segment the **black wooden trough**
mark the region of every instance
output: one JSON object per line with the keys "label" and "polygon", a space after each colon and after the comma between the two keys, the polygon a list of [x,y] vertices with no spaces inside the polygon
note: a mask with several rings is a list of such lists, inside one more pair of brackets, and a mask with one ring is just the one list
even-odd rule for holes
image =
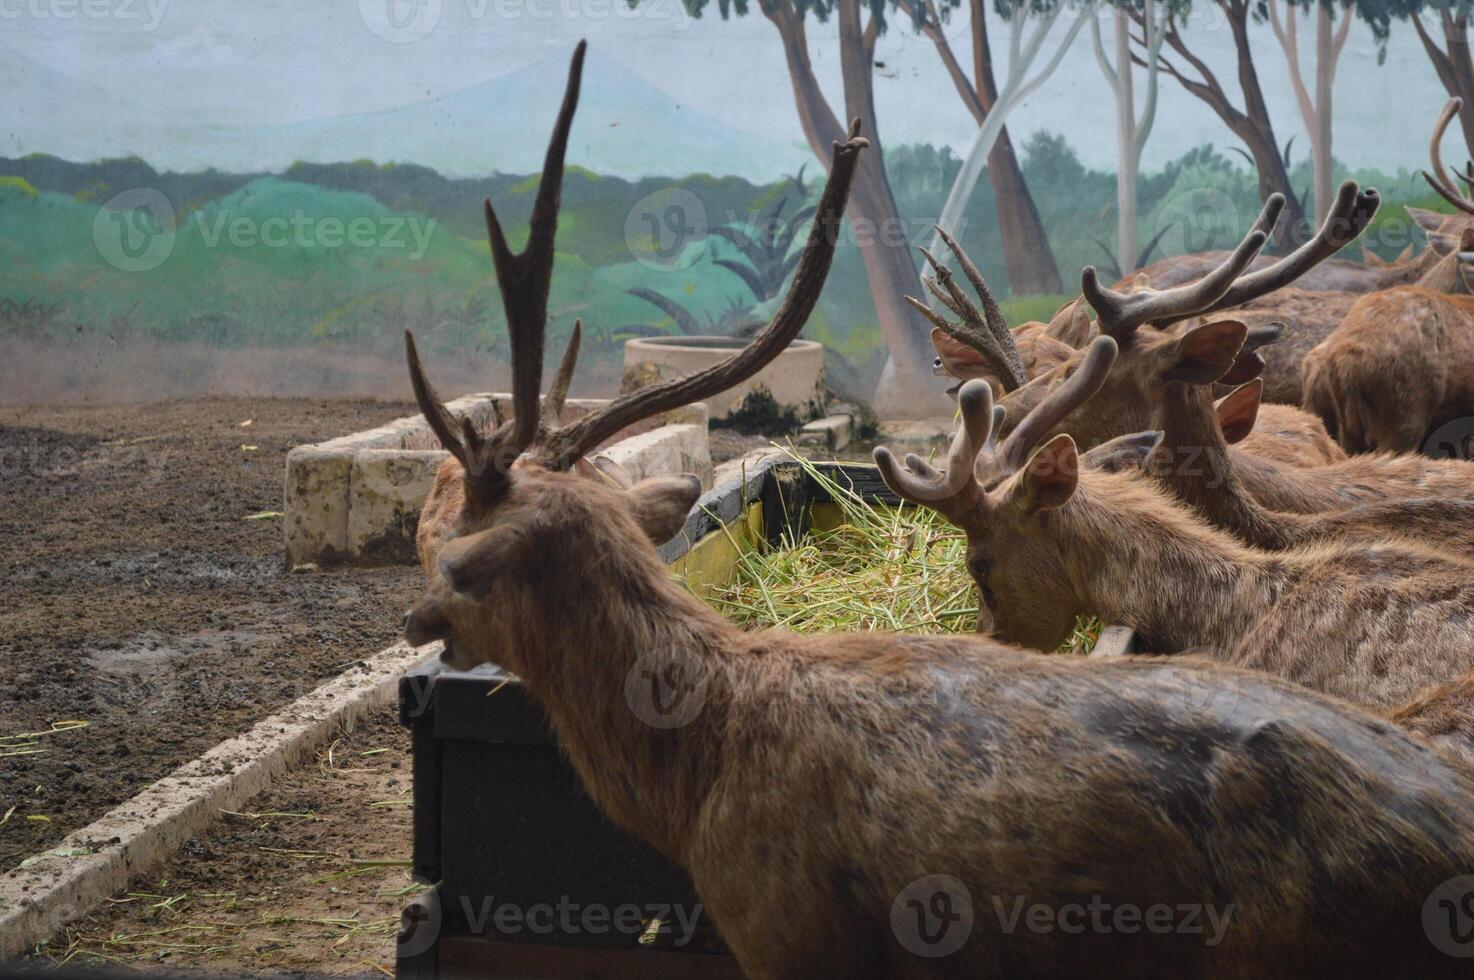
{"label": "black wooden trough", "polygon": [[[436,883],[406,908],[399,936],[397,970],[405,977],[716,978],[742,976],[701,910],[688,876],[653,850],[608,824],[585,794],[542,710],[526,696],[516,678],[492,667],[458,673],[432,662],[401,680],[400,719],[413,733],[413,871],[418,880]],[[813,525],[826,526],[839,512],[824,486],[792,461],[773,457],[704,496],[679,536],[661,549],[662,556],[697,589],[727,580],[742,552],[765,540],[774,545],[801,538]],[[870,466],[831,464],[818,467],[828,478],[874,502],[896,507],[900,503]],[[1124,649],[1130,635],[1113,628],[1101,643]]]}

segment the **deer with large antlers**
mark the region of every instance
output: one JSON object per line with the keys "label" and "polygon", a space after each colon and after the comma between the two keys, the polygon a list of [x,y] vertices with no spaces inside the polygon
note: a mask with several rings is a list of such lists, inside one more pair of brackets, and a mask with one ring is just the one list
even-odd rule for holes
{"label": "deer with large antlers", "polygon": [[[436,577],[405,621],[410,642],[445,641],[444,659],[458,669],[494,661],[514,671],[545,709],[590,796],[610,818],[684,867],[744,973],[755,980],[808,977],[963,977],[1084,972],[1108,961],[1135,975],[1253,975],[1267,971],[1353,969],[1452,971],[1424,934],[1420,911],[1429,893],[1474,864],[1474,777],[1364,712],[1265,676],[1198,662],[1127,658],[1108,663],[1031,654],[968,636],[904,637],[880,633],[820,636],[738,630],[672,580],[653,547],[679,531],[698,492],[694,481],[666,477],[619,490],[566,472],[578,456],[630,421],[711,393],[756,371],[800,331],[826,274],[862,139],[836,145],[827,186],[788,298],[752,345],[710,370],[622,397],[604,409],[558,428],[539,427],[540,353],[562,151],[579,89],[580,45],[540,190],[527,252],[492,249],[513,338],[515,418],[487,437],[456,425],[426,380],[411,344],[410,373],[424,414],[463,464],[466,498],[455,536],[439,550]],[[1164,933],[1019,929],[990,911],[995,905],[1092,901],[1114,904],[1233,912],[1216,938],[1185,928]],[[676,679],[685,725],[648,725],[638,707],[651,682]],[[936,925],[918,917],[944,900],[967,912],[964,930],[937,938]]]}
{"label": "deer with large antlers", "polygon": [[[922,280],[939,303],[956,317],[955,321],[909,296],[908,301],[933,323],[932,340],[938,351],[937,369],[961,382],[978,378],[988,381],[997,395],[1018,391],[1034,379],[1051,374],[1067,362],[1099,332],[1083,296],[1060,310],[1048,324],[1030,322],[1011,329],[979,270],[952,237],[937,228],[978,298],[976,303],[958,286],[950,270],[929,252],[923,251],[933,273]],[[1317,465],[1346,458],[1344,452],[1331,440],[1317,416],[1290,406],[1276,406],[1265,411],[1259,427],[1246,439],[1240,449],[1294,465]],[[1279,338],[1280,324],[1266,323],[1255,331],[1254,348]],[[1245,363],[1244,371],[1264,369],[1262,359]]]}
{"label": "deer with large antlers", "polygon": [[963,422],[942,471],[912,456],[902,465],[882,447],[874,454],[886,484],[902,498],[935,509],[967,532],[969,567],[992,617],[994,636],[1045,650],[1056,649],[1082,614],[1135,627],[1150,649],[1165,652],[1205,650],[1236,666],[1256,668],[1374,708],[1401,704],[1422,688],[1474,670],[1474,566],[1408,541],[1330,542],[1272,553],[1250,548],[1164,495],[1143,474],[1079,469],[1075,442],[1068,435],[1046,436],[1104,385],[1118,352],[1115,339],[1098,337],[1075,371],[998,442],[991,390],[983,382],[967,382],[958,393]]}
{"label": "deer with large antlers", "polygon": [[[1258,349],[1275,340],[1279,330],[1248,330],[1242,322],[1207,319],[1212,310],[1232,305],[1229,284],[1236,282],[1234,259],[1220,267],[1212,289],[1195,284],[1158,292],[1121,293],[1099,285],[1088,268],[1081,277],[1085,295],[1097,311],[1101,333],[1116,340],[1121,354],[1101,390],[1087,408],[1077,409],[1058,421],[1055,433],[1068,433],[1086,450],[1117,436],[1159,428],[1166,428],[1165,452],[1219,455],[1198,462],[1208,472],[1230,475],[1242,492],[1270,510],[1308,514],[1338,510],[1368,501],[1442,497],[1448,499],[1474,499],[1474,467],[1457,460],[1439,460],[1406,454],[1356,457],[1315,467],[1293,467],[1211,440],[1217,424],[1211,389],[1214,381],[1237,385],[1255,376],[1264,365]],[[1069,362],[1005,396],[1005,431],[1079,367],[1084,353],[1077,352]],[[1223,493],[1203,497],[1201,483],[1184,482],[1171,488],[1224,526],[1236,526],[1213,509],[1230,500]],[[1191,317],[1208,320],[1177,333],[1152,327]],[[1235,255],[1240,262],[1259,245],[1262,227],[1253,230]],[[1314,240],[1280,263],[1288,263],[1317,244]],[[1167,470],[1180,475],[1179,466]]]}

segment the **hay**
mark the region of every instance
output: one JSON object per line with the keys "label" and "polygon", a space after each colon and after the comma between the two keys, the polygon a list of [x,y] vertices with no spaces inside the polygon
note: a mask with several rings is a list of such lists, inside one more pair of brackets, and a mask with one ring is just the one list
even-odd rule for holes
{"label": "hay", "polygon": [[[975,631],[979,597],[966,569],[966,541],[962,532],[934,512],[923,508],[883,508],[866,501],[790,448],[782,448],[830,496],[842,512],[842,523],[832,530],[813,530],[797,542],[785,540],[780,547],[762,547],[741,556],[730,584],[712,591],[706,601],[734,622],[748,629],[779,627],[806,633],[882,630],[916,634],[963,633]],[[1082,654],[1093,648],[1102,626],[1097,620],[1081,620],[1061,651]]]}

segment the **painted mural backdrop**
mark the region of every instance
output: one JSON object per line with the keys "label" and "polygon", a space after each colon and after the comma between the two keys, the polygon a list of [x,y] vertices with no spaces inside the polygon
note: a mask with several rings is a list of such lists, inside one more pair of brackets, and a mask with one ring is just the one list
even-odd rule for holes
{"label": "painted mural backdrop", "polygon": [[1465,5],[1138,0],[1129,3],[924,0],[337,0],[327,3],[136,0],[0,0],[0,400],[156,397],[210,390],[268,393],[401,393],[398,338],[410,326],[460,372],[453,383],[485,387],[500,381],[507,344],[480,218],[480,200],[491,196],[512,227],[526,217],[573,43],[586,36],[592,45],[564,191],[550,332],[560,340],[579,316],[589,339],[578,385],[588,392],[617,386],[622,342],[640,334],[748,333],[771,312],[796,261],[832,142],[851,113],[876,144],[852,196],[847,236],[808,336],[828,346],[830,382],[852,399],[925,384],[926,325],[901,299],[919,294],[918,253],[939,221],[953,230],[1017,318],[1046,316],[1070,296],[1086,263],[1114,278],[1166,255],[1223,247],[1242,233],[1268,192],[1289,197],[1284,249],[1323,213],[1338,181],[1349,177],[1380,188],[1386,202],[1365,246],[1385,259],[1423,243],[1400,205],[1450,209],[1421,179],[1435,116],[1451,94],[1467,97],[1443,153],[1461,163],[1474,143],[1474,81]]}

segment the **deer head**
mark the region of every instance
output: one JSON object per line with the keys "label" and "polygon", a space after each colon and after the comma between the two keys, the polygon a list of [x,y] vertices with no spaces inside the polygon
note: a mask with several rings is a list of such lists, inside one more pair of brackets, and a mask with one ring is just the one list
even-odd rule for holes
{"label": "deer head", "polygon": [[[1283,326],[1271,323],[1251,330],[1234,320],[1209,321],[1171,332],[1161,328],[1246,303],[1287,285],[1358,237],[1380,204],[1377,192],[1348,181],[1341,186],[1335,203],[1316,236],[1288,256],[1255,272],[1244,273],[1268,239],[1283,207],[1283,197],[1271,195],[1249,233],[1220,265],[1197,281],[1166,290],[1141,289],[1123,293],[1104,286],[1091,266],[1082,271],[1082,293],[1097,314],[1101,333],[1115,340],[1121,352],[1116,367],[1087,412],[1076,411],[1059,421],[1056,431],[1071,433],[1081,447],[1088,449],[1116,436],[1153,428],[1167,384],[1244,383],[1264,369],[1258,350],[1279,338]],[[1005,433],[1077,370],[1086,354],[1077,351],[1065,363],[1005,396]]]}
{"label": "deer head", "polygon": [[1078,613],[1060,585],[1070,580],[1068,559],[1041,529],[1073,493],[1078,462],[1074,441],[1067,435],[1055,437],[1030,456],[1047,434],[1102,387],[1117,356],[1117,343],[1108,336],[1094,340],[1069,378],[1053,389],[1000,443],[996,438],[1001,406],[994,406],[991,387],[978,379],[964,383],[958,393],[961,425],[949,449],[944,469],[936,469],[912,453],[901,464],[885,447],[877,447],[873,456],[888,487],[905,500],[936,510],[967,533],[969,571],[979,587],[997,637],[1042,649],[1054,649],[1068,634]]}
{"label": "deer head", "polygon": [[[781,353],[802,328],[816,304],[833,257],[845,205],[861,149],[867,146],[855,121],[845,142],[835,144],[830,174],[791,286],[776,314],[749,346],[704,371],[630,393],[566,425],[548,422],[540,394],[543,348],[564,155],[578,99],[585,44],[580,43],[573,57],[566,93],[548,149],[525,248],[514,254],[489,200],[484,211],[511,343],[514,415],[485,436],[467,420],[453,418],[425,375],[412,335],[405,333],[408,365],[418,404],[440,441],[463,467],[464,505],[436,560],[437,573],[424,596],[406,618],[406,637],[416,645],[447,639],[445,660],[461,669],[496,657],[511,670],[529,631],[548,621],[547,609],[567,609],[593,601],[586,593],[559,594],[576,578],[569,571],[597,563],[601,555],[620,553],[652,566],[657,582],[665,578],[653,548],[678,533],[701,488],[695,476],[653,478],[623,489],[569,473],[587,453],[629,425],[727,389],[751,376]],[[556,420],[577,345],[572,346],[547,402]],[[634,588],[630,582],[613,581],[608,588]]]}

